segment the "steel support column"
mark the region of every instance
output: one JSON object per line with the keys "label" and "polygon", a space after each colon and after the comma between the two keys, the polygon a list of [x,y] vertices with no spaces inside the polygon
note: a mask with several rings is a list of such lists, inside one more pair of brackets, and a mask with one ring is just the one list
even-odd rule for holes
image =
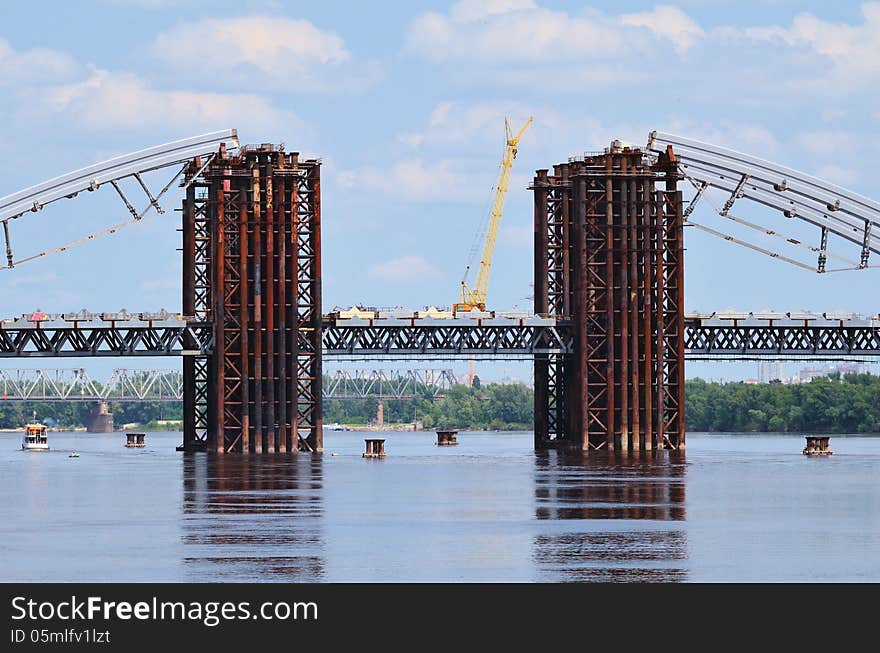
{"label": "steel support column", "polygon": [[[535,191],[535,312],[548,312],[573,324],[574,352],[567,360],[560,357],[561,375],[552,379],[544,358],[535,359],[536,425],[535,448],[566,446],[587,451],[601,449],[628,451],[648,450],[660,447],[681,448],[684,443],[683,252],[681,194],[677,189],[679,175],[672,151],[661,153],[656,163],[646,160],[641,151],[614,145],[601,154],[577,158],[554,167],[553,176],[540,169],[531,188]],[[565,397],[564,429],[554,433],[549,425],[551,391],[555,397]],[[566,233],[565,257],[555,255],[554,235]]]}
{"label": "steel support column", "polygon": [[[198,220],[189,219],[190,196],[184,205],[184,306],[198,312],[200,304],[209,307],[207,318],[214,326],[214,349],[202,365],[208,421],[204,447],[213,452],[282,452],[298,450],[301,441],[309,451],[321,452],[321,354],[322,322],[320,284],[320,162],[312,160],[300,162],[298,155],[267,144],[258,148],[243,148],[233,157],[222,149],[200,176],[199,183],[207,189],[204,204],[207,261],[201,262],[197,246],[193,257],[187,254],[198,239]],[[186,366],[195,369],[185,376],[187,425],[197,422],[198,359]],[[208,281],[200,298],[198,287],[200,273]]]}

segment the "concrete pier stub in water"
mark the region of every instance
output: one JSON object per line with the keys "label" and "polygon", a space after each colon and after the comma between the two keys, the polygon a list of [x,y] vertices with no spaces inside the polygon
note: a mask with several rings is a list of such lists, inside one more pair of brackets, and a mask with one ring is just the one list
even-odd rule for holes
{"label": "concrete pier stub in water", "polygon": [[114,424],[113,415],[109,410],[109,405],[104,401],[96,403],[90,412],[89,418],[89,422],[87,426],[87,432],[94,433],[109,433],[114,431]]}

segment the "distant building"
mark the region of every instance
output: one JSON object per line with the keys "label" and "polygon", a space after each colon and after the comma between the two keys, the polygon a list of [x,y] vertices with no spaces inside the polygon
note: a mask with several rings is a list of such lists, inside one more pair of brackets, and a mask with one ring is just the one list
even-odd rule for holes
{"label": "distant building", "polygon": [[758,361],[758,383],[769,383],[772,381],[782,381],[784,377],[782,363],[778,361]]}
{"label": "distant building", "polygon": [[803,368],[791,379],[791,383],[801,383],[808,382],[815,378],[822,377],[832,374],[863,374],[870,373],[867,364],[863,362],[849,362],[847,363],[829,364],[822,366]]}

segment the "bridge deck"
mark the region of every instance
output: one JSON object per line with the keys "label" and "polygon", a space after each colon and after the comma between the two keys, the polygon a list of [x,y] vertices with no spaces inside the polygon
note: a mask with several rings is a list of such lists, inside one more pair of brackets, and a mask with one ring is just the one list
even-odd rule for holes
{"label": "bridge deck", "polygon": [[[555,324],[451,324],[438,321],[387,326],[369,325],[342,325],[330,321],[323,325],[324,357],[347,359],[370,358],[377,359],[532,358],[536,355],[568,355],[572,350],[571,326],[563,320]],[[171,324],[129,324],[110,321],[71,324],[46,323],[0,324],[0,358],[53,357],[205,356],[213,350],[214,336],[210,323],[176,321]],[[685,352],[688,359],[800,357],[833,359],[860,356],[880,356],[880,325],[871,320],[858,325],[856,321],[829,320],[822,324],[807,320],[779,324],[773,321],[732,321],[718,325],[715,320],[688,320],[684,331]]]}

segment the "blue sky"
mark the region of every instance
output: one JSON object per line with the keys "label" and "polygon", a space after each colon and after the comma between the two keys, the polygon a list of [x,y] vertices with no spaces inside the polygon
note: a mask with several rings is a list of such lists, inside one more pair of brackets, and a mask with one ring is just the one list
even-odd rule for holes
{"label": "blue sky", "polygon": [[[5,7],[0,32],[0,122],[4,127],[0,195],[112,155],[215,129],[236,126],[243,142],[277,142],[323,160],[325,308],[354,304],[419,307],[452,303],[475,231],[487,212],[503,144],[503,116],[518,122],[534,114],[535,124],[522,141],[503,220],[489,294],[492,307],[528,306],[531,280],[531,197],[526,188],[534,170],[604,146],[614,137],[642,144],[654,128],[722,144],[822,176],[877,199],[880,189],[872,174],[880,108],[880,3],[874,2],[561,2],[522,0],[405,3],[106,0],[97,2],[15,3]],[[0,275],[0,312],[10,316],[39,307],[45,310],[180,309],[178,213],[170,211],[120,233]],[[815,309],[877,313],[875,270],[817,276],[692,230],[687,232],[686,302],[688,309]],[[30,215],[12,230],[17,253],[34,252],[124,220],[128,212],[109,192]],[[815,233],[774,216],[744,210],[743,215],[815,241]],[[752,366],[692,367],[689,374],[733,377],[753,374]],[[719,227],[719,219],[703,206],[694,217]]]}

